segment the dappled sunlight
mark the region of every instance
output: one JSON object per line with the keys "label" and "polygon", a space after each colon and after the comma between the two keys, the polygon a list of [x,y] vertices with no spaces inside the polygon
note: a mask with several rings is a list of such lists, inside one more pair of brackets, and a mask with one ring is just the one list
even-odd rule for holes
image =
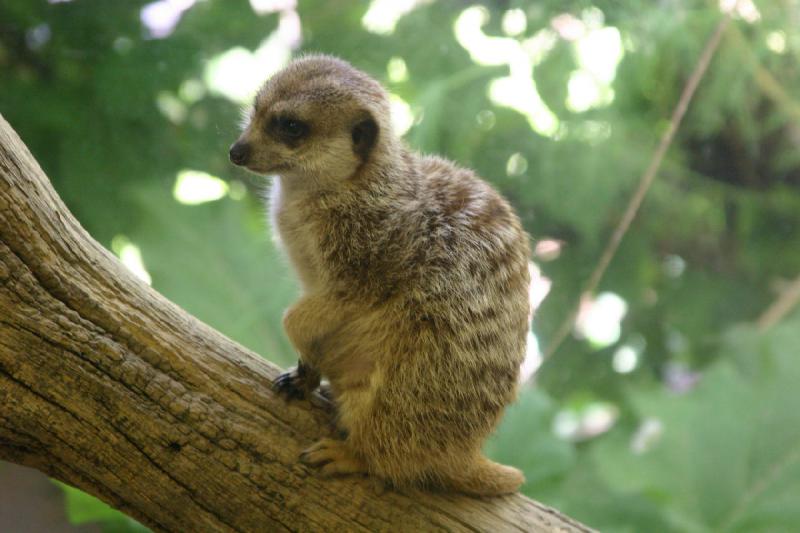
{"label": "dappled sunlight", "polygon": [[580,310],[575,323],[575,331],[580,337],[589,341],[594,347],[598,349],[612,345],[619,340],[621,332],[621,322],[628,310],[628,306],[625,300],[615,293],[609,292],[602,292],[595,298],[585,296],[582,301]]}
{"label": "dappled sunlight", "polygon": [[553,432],[562,439],[570,441],[582,441],[598,436],[610,430],[614,425],[619,417],[619,408],[611,403],[598,401],[587,403],[578,407],[571,407],[563,409],[557,413],[553,420]]}
{"label": "dappled sunlight", "polygon": [[645,337],[640,334],[629,334],[626,339],[614,352],[611,362],[612,367],[615,372],[622,374],[629,374],[638,368],[641,364],[647,343]]}
{"label": "dappled sunlight", "polygon": [[232,200],[239,201],[243,200],[247,195],[247,188],[243,182],[238,180],[231,180],[228,184],[228,195]]}
{"label": "dappled sunlight", "polygon": [[181,18],[184,12],[193,6],[197,0],[158,0],[158,1],[147,4],[140,10],[140,18],[142,23],[147,30],[150,37],[158,39],[165,38],[171,35]]}
{"label": "dappled sunlight", "polygon": [[255,13],[262,15],[276,12],[296,9],[297,5],[297,0],[249,0],[251,7]]}
{"label": "dappled sunlight", "polygon": [[552,18],[550,24],[562,39],[569,41],[574,41],[580,38],[586,31],[585,24],[582,20],[569,13],[563,13]]}
{"label": "dappled sunlight", "polygon": [[526,340],[526,355],[520,368],[519,383],[527,383],[536,372],[543,362],[543,355],[540,348],[537,336],[531,331],[529,331]]}
{"label": "dappled sunlight", "polygon": [[454,24],[454,33],[460,45],[468,51],[472,59],[476,64],[489,66],[506,64],[512,61],[512,56],[519,55],[522,51],[519,41],[513,38],[493,37],[487,35],[482,31],[482,27],[489,22],[490,12],[483,6],[473,6],[466,9],[459,15]]}
{"label": "dappled sunlight", "polygon": [[664,431],[664,427],[662,422],[655,418],[646,418],[639,426],[630,441],[630,448],[633,453],[639,455],[651,449],[661,438]]}
{"label": "dappled sunlight", "polygon": [[497,122],[495,113],[490,110],[486,109],[478,112],[475,118],[477,125],[480,129],[485,131],[489,131],[493,129]]}
{"label": "dappled sunlight", "polygon": [[[235,47],[210,59],[206,66],[204,79],[211,92],[225,97],[232,101],[244,104],[253,98],[259,86],[267,76],[259,71],[257,55],[242,47]],[[271,60],[272,64],[265,67],[273,73],[289,60],[288,50],[278,50]]]}
{"label": "dappled sunlight", "polygon": [[533,254],[534,258],[545,262],[554,260],[559,257],[564,246],[564,242],[558,239],[542,238],[537,241],[534,247]]}
{"label": "dappled sunlight", "polygon": [[769,49],[773,52],[777,54],[784,54],[786,51],[786,34],[782,31],[778,30],[769,33],[766,37],[766,44]]}
{"label": "dappled sunlight", "polygon": [[184,80],[179,87],[178,94],[181,100],[188,104],[191,104],[196,102],[203,98],[206,92],[205,85],[199,80],[191,77],[190,79]]}
{"label": "dappled sunlight", "polygon": [[296,11],[281,11],[278,28],[265,39],[257,49],[252,52],[242,47],[235,47],[213,57],[205,65],[204,80],[210,91],[238,103],[249,104],[262,83],[288,63],[291,58],[292,51],[298,47],[301,41],[301,29],[299,17]]}
{"label": "dappled sunlight", "polygon": [[619,373],[626,374],[635,370],[639,362],[639,355],[633,347],[629,345],[623,345],[616,350],[613,356],[612,362],[612,366],[615,371]]}
{"label": "dappled sunlight", "polygon": [[578,68],[570,74],[566,105],[572,112],[581,113],[593,108],[605,106],[611,103],[615,97],[612,85],[616,75],[616,70],[624,55],[621,34],[617,28],[603,25],[603,14],[598,8],[584,10],[580,19],[565,14],[553,22],[554,26],[561,27],[560,36],[572,42],[574,53]]}
{"label": "dappled sunlight", "polygon": [[752,24],[760,20],[761,18],[761,14],[752,0],[719,0],[719,6],[721,11],[727,13],[732,12],[745,21]]}
{"label": "dappled sunlight", "polygon": [[[459,44],[467,50],[475,64],[492,66],[508,64],[510,75],[493,80],[489,87],[489,97],[495,104],[512,108],[526,116],[532,129],[541,135],[557,139],[564,135],[559,119],[546,104],[539,93],[533,74],[533,69],[546,58],[559,37],[572,43],[577,67],[570,75],[567,85],[566,107],[577,114],[610,104],[615,96],[612,87],[618,66],[624,55],[621,34],[617,28],[603,25],[603,13],[597,8],[584,10],[581,20],[565,13],[554,18],[550,28],[544,28],[528,39],[520,40],[510,37],[493,37],[485,34],[481,28],[489,21],[489,11],[479,5],[463,10],[454,23],[454,32]],[[516,35],[525,31],[524,13],[519,10],[510,10],[503,17],[503,28],[506,35]],[[591,141],[606,139],[607,129],[589,129],[580,133],[585,136],[588,132]]]}
{"label": "dappled sunlight", "polygon": [[187,107],[184,102],[168,91],[160,91],[156,97],[156,106],[163,115],[174,124],[179,124],[185,121],[188,112]]}
{"label": "dappled sunlight", "polygon": [[29,29],[25,34],[25,39],[27,47],[31,50],[38,50],[44,47],[50,40],[52,36],[52,32],[50,26],[44,23],[43,24],[39,24]]}
{"label": "dappled sunlight", "polygon": [[224,181],[216,177],[204,172],[195,170],[182,170],[177,175],[173,190],[173,196],[179,203],[187,205],[195,205],[209,202],[221,199],[229,192],[229,185]]}
{"label": "dappled sunlight", "polygon": [[152,284],[152,279],[144,264],[141,251],[139,247],[130,241],[128,237],[124,235],[117,235],[112,239],[111,246],[112,250],[126,267],[137,277],[149,285]]}
{"label": "dappled sunlight", "polygon": [[382,35],[388,35],[393,33],[397,24],[401,18],[419,6],[430,2],[433,0],[372,0],[368,9],[361,20],[362,26],[369,32]]}
{"label": "dappled sunlight", "polygon": [[454,33],[459,44],[469,52],[472,59],[476,64],[489,66],[508,64],[511,75],[492,80],[489,87],[489,97],[495,104],[512,108],[526,116],[532,129],[541,135],[548,137],[556,137],[559,126],[559,120],[541,98],[532,74],[534,66],[542,60],[555,43],[555,36],[550,29],[541,30],[534,36],[523,41],[506,37],[489,37],[481,29],[489,21],[489,12],[485,7],[474,6],[463,10],[454,23]]}
{"label": "dappled sunlight", "polygon": [[520,61],[516,66],[512,66],[512,76],[495,79],[491,82],[489,90],[489,97],[495,104],[511,108],[526,116],[532,130],[545,137],[556,137],[560,122],[540,97],[534,80],[530,75],[525,73],[528,65],[524,61]]}
{"label": "dappled sunlight", "polygon": [[683,275],[686,269],[686,261],[681,256],[674,254],[670,254],[665,257],[663,261],[663,269],[665,274],[670,278],[678,278]]}
{"label": "dappled sunlight", "polygon": [[603,27],[590,29],[586,35],[576,40],[574,44],[578,63],[582,69],[588,72],[602,84],[609,85],[615,78],[617,68],[624,55],[620,31],[614,27]]}
{"label": "dappled sunlight", "polygon": [[552,281],[543,274],[538,266],[532,262],[528,262],[531,281],[529,289],[529,298],[532,315],[540,306],[549,293],[552,286]]}
{"label": "dappled sunlight", "polygon": [[390,92],[389,97],[391,117],[391,121],[394,132],[399,136],[403,136],[411,128],[414,123],[414,117],[410,105],[398,95]]}
{"label": "dappled sunlight", "polygon": [[518,8],[508,10],[503,14],[501,26],[503,31],[505,34],[513,37],[524,33],[527,28],[527,18],[524,11]]}
{"label": "dappled sunlight", "polygon": [[577,70],[571,73],[568,83],[568,94],[566,102],[567,108],[574,112],[583,112],[597,106],[602,103],[608,103],[610,100],[601,94],[601,87],[597,84],[595,80],[588,72]]}
{"label": "dappled sunlight", "polygon": [[387,74],[388,78],[391,83],[402,83],[408,81],[409,77],[408,69],[406,63],[402,57],[395,56],[390,59],[387,65]]}
{"label": "dappled sunlight", "polygon": [[[552,283],[550,279],[543,275],[539,267],[534,262],[528,262],[531,279],[529,290],[529,298],[531,314],[531,318],[535,316],[536,311],[540,306],[549,293]],[[541,365],[543,361],[543,355],[540,348],[538,337],[530,330],[527,335],[526,348],[526,355],[520,370],[520,382],[525,383],[532,377]]]}
{"label": "dappled sunlight", "polygon": [[519,176],[524,174],[528,167],[528,162],[526,158],[520,153],[516,152],[509,157],[506,164],[506,174],[509,176]]}

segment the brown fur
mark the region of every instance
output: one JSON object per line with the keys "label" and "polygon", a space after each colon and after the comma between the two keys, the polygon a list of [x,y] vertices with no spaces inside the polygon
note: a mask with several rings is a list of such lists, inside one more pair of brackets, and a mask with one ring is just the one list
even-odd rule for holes
{"label": "brown fur", "polygon": [[[304,453],[302,459],[330,474],[366,472],[398,486],[433,486],[480,495],[513,493],[525,479],[518,470],[491,462],[481,455],[481,445],[499,421],[504,408],[514,397],[528,330],[529,295],[528,240],[506,200],[471,172],[441,158],[411,153],[391,131],[387,94],[376,81],[337,58],[314,55],[296,60],[266,83],[258,95],[247,126],[237,144],[247,145],[247,160],[238,162],[256,173],[278,174],[272,191],[271,212],[276,229],[302,284],[303,296],[285,315],[284,327],[300,358],[300,366],[276,381],[283,391],[308,392],[319,384],[320,375],[329,379],[345,440],[323,439]],[[288,141],[275,132],[276,117],[293,117],[309,127],[306,136]]]}

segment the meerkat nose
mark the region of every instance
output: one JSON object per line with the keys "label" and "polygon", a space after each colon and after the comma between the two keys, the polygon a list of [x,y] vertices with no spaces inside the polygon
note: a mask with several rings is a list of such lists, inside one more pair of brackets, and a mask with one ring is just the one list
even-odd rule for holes
{"label": "meerkat nose", "polygon": [[246,164],[249,158],[251,150],[250,146],[247,142],[238,141],[232,145],[229,152],[229,155],[231,162],[239,166]]}

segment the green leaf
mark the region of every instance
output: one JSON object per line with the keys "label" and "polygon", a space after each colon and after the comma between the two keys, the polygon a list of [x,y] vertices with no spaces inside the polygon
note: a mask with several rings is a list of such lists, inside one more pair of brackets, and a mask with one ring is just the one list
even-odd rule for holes
{"label": "green leaf", "polygon": [[[766,334],[760,334],[751,329],[741,329],[727,337],[735,343],[727,343],[724,349],[733,355],[733,359],[722,359],[709,368],[698,387],[686,395],[678,396],[667,390],[638,389],[631,392],[631,402],[642,419],[658,420],[663,432],[651,448],[636,452],[631,433],[615,432],[593,449],[593,458],[601,476],[613,489],[622,493],[640,495],[661,506],[679,530],[721,531],[787,530],[800,521],[800,507],[788,503],[800,501],[800,395],[800,362],[797,339],[800,320]],[[758,359],[756,364],[746,367],[733,362],[748,358]]]}
{"label": "green leaf", "polygon": [[100,500],[76,488],[61,483],[57,483],[65,493],[65,507],[68,519],[74,525],[96,522],[103,522],[103,533],[146,533],[148,529]]}

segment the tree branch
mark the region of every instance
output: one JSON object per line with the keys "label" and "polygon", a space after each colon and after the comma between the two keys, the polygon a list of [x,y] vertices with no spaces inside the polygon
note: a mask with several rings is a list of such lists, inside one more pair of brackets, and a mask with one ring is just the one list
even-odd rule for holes
{"label": "tree branch", "polygon": [[0,458],[31,466],[96,496],[158,531],[589,531],[586,527],[543,505],[519,495],[483,501],[458,495],[415,492],[377,494],[367,479],[323,479],[297,462],[298,453],[329,430],[329,413],[304,401],[288,404],[271,394],[269,384],[278,369],[189,315],[130,274],[109,252],[93,240],[68,212],[29,151],[0,116]]}
{"label": "tree branch", "polygon": [[771,328],[792,312],[792,311],[800,302],[800,276],[798,276],[784,287],[779,293],[777,297],[772,303],[757,319],[756,324],[759,331],[766,331]]}
{"label": "tree branch", "polygon": [[591,274],[581,289],[579,299],[555,331],[543,355],[544,361],[554,355],[573,329],[585,297],[593,295],[602,280],[622,241],[638,212],[661,166],[663,159],[671,145],[675,135],[680,126],[697,89],[705,74],[715,54],[721,39],[730,23],[733,9],[724,15],[707,41],[683,89],[666,128],[663,133],[649,163],[640,178],[638,184],[609,240]]}

